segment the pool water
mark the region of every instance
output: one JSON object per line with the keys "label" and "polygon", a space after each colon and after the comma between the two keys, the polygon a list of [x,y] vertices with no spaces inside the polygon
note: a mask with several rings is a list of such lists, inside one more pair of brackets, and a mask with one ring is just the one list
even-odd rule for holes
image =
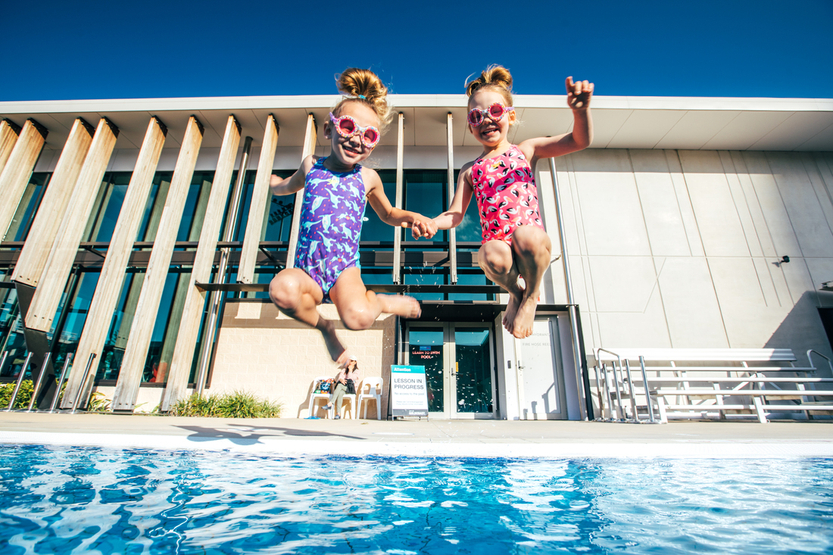
{"label": "pool water", "polygon": [[21,553],[182,553],[387,553],[392,554],[497,553],[833,553],[833,461],[818,459],[683,459],[525,460],[516,459],[269,457],[218,452],[162,451],[0,445],[0,552],[5,555]]}

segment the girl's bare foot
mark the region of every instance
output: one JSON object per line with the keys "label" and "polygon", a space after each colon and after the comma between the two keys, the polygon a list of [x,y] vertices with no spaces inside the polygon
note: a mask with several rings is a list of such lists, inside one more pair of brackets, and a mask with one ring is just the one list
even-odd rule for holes
{"label": "girl's bare foot", "polygon": [[517,311],[513,324],[513,329],[510,330],[514,337],[521,339],[525,338],[531,335],[533,331],[533,326],[538,300],[538,294],[532,294],[522,300]]}
{"label": "girl's bare foot", "polygon": [[510,293],[510,297],[502,322],[503,326],[509,333],[513,332],[515,318],[520,302],[520,298]]}
{"label": "girl's bare foot", "polygon": [[421,313],[421,308],[418,301],[412,297],[401,295],[377,295],[377,299],[379,300],[383,313],[395,314],[407,318],[418,318]]}
{"label": "girl's bare foot", "polygon": [[337,363],[339,368],[345,367],[350,362],[350,357],[347,351],[336,335],[334,326],[331,321],[320,318],[317,327],[321,332],[331,359]]}

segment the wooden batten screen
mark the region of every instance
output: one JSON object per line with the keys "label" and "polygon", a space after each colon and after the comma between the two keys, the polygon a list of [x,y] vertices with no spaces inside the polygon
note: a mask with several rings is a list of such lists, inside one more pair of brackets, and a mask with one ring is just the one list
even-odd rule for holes
{"label": "wooden batten screen", "polygon": [[[397,157],[396,180],[395,203],[396,208],[402,209],[403,204],[404,178],[404,114],[400,112],[398,115],[397,136]],[[394,284],[401,284],[401,252],[402,230],[399,226],[394,227],[393,268],[392,280]]]}
{"label": "wooden batten screen", "polygon": [[269,187],[278,139],[278,126],[273,115],[269,114],[266,124],[262,146],[252,193],[246,229],[236,280],[240,283],[253,283],[255,266],[264,225],[264,217],[271,192]]}
{"label": "wooden batten screen", "polygon": [[[241,137],[241,127],[232,114],[228,119],[212,188],[208,203],[191,274],[177,336],[177,340],[168,375],[166,393],[161,408],[166,413],[174,403],[185,396],[204,307],[206,293],[197,289],[195,283],[205,283],[210,281],[218,239],[223,221],[235,160]],[[210,341],[210,337],[203,340]]]}
{"label": "wooden batten screen", "polygon": [[37,287],[47,260],[55,242],[60,226],[63,221],[95,132],[94,128],[81,118],[76,118],[39,207],[14,270],[13,280],[33,287]]}
{"label": "wooden batten screen", "polygon": [[[294,260],[297,249],[298,237],[300,229],[300,220],[304,191],[303,189],[296,193],[294,204],[293,216],[291,225],[290,238],[287,255],[286,264],[286,268],[290,268],[294,267]],[[302,161],[313,154],[317,143],[317,129],[315,120],[313,114],[308,114],[307,122],[301,160]]]}
{"label": "wooden batten screen", "polygon": [[4,199],[0,204],[0,241],[3,241],[18,207],[38,158],[45,142],[48,131],[36,121],[29,118],[24,125],[7,161],[0,174],[0,193]]}
{"label": "wooden batten screen", "polygon": [[[130,256],[145,212],[135,208],[146,206],[168,129],[154,116],[150,121],[130,180],[89,310],[75,355],[76,366],[85,365],[91,353],[97,354],[89,373],[94,376],[102,357],[102,351],[119,299]],[[74,372],[70,375],[64,399],[74,400],[82,377],[81,372]]]}
{"label": "wooden batten screen", "polygon": [[3,119],[0,123],[0,174],[1,174],[12,152],[21,132],[21,128],[9,119]]}
{"label": "wooden batten screen", "polygon": [[70,199],[65,214],[50,252],[25,320],[26,327],[45,332],[49,331],[68,279],[82,238],[118,136],[118,128],[105,118],[101,118]]}
{"label": "wooden batten screen", "polygon": [[112,404],[114,411],[133,410],[138,394],[153,330],[175,246],[177,235],[204,133],[203,125],[192,115],[188,121],[186,129],[149,261],[145,277],[130,330]]}

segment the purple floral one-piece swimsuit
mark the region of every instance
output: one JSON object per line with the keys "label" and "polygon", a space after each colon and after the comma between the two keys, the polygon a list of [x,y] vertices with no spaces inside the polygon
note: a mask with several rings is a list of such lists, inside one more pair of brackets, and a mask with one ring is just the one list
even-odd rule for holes
{"label": "purple floral one-piece swimsuit", "polygon": [[353,267],[359,267],[359,243],[366,202],[366,191],[361,175],[361,166],[357,164],[352,171],[344,173],[331,171],[322,165],[326,158],[319,158],[305,177],[305,187],[302,206],[298,244],[295,259],[295,266],[307,272],[322,289],[325,302],[330,302],[329,291],[344,270]]}

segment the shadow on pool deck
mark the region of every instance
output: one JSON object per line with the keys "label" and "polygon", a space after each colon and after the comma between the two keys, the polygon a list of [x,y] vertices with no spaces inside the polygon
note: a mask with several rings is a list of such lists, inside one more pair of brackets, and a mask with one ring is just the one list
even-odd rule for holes
{"label": "shadow on pool deck", "polygon": [[[307,438],[329,438],[361,440],[366,438],[358,436],[314,430],[302,430],[285,427],[257,426],[238,424],[227,424],[240,428],[239,432],[215,427],[195,426],[175,426],[181,429],[193,432],[186,438],[191,441],[208,441],[222,439],[228,440],[237,445],[250,445],[261,443],[260,438],[300,437]],[[264,430],[273,431],[278,433],[255,433]],[[245,435],[247,430],[251,433]]]}

